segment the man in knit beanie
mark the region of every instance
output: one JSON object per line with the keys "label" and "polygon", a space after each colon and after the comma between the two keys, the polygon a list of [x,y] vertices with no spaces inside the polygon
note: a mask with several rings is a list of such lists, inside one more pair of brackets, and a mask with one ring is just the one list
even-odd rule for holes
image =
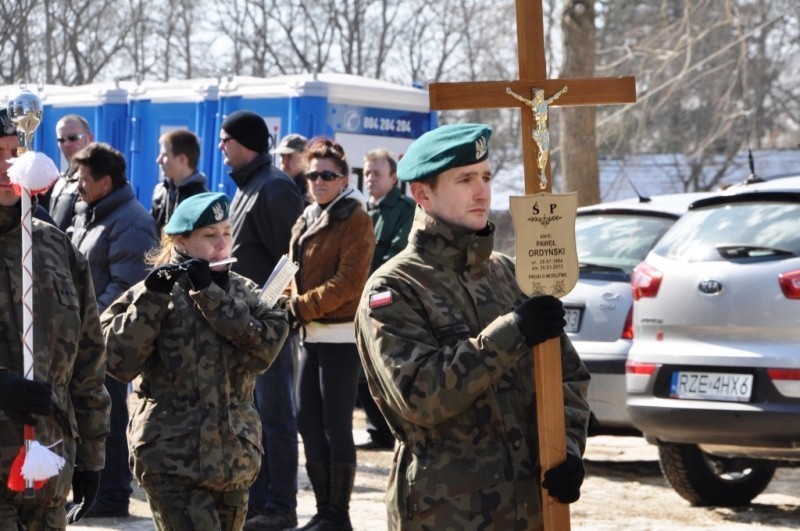
{"label": "man in knit beanie", "polygon": [[[252,111],[240,110],[229,115],[221,125],[219,148],[223,154],[225,164],[231,167],[230,175],[237,186],[230,208],[234,239],[232,255],[239,260],[231,268],[262,286],[281,256],[288,253],[291,227],[302,213],[302,202],[300,190],[292,179],[273,165],[269,152],[269,132],[263,118]],[[270,530],[291,528],[297,525],[296,511],[298,443],[293,387],[294,360],[291,341],[287,341],[269,371],[256,378],[255,400],[262,424],[262,441],[265,453],[260,473],[250,490],[246,529]]]}
{"label": "man in knit beanie", "polygon": [[265,151],[269,148],[269,140],[270,138],[267,126],[263,118],[254,112],[245,110],[241,110],[233,113],[226,118],[222,124],[222,130],[226,132],[229,137],[234,139],[243,147],[253,152],[258,153]]}

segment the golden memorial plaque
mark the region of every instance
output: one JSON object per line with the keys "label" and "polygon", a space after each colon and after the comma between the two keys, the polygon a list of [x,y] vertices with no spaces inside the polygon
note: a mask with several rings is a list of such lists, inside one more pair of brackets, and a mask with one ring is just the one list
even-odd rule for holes
{"label": "golden memorial plaque", "polygon": [[577,204],[577,192],[566,194],[541,193],[523,196],[510,196],[510,206],[516,237],[516,279],[523,292],[530,296],[549,294],[560,298],[573,290],[578,278],[579,270],[576,246],[575,227]]}

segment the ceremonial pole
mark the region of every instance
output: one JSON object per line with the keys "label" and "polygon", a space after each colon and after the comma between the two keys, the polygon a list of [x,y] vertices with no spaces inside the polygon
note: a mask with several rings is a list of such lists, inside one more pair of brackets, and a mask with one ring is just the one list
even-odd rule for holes
{"label": "ceremonial pole", "polygon": [[[49,163],[41,164],[41,158],[37,159],[32,151],[33,134],[41,122],[43,112],[41,102],[37,96],[28,90],[24,89],[8,102],[7,110],[9,118],[16,124],[20,144],[17,158],[9,171],[9,177],[13,185],[19,188],[21,198],[22,268],[22,300],[23,320],[22,329],[23,363],[23,374],[26,379],[34,380],[33,260],[32,220],[33,206],[31,195],[47,189],[58,176],[57,170],[50,159],[42,155]],[[24,464],[21,464],[21,473],[24,480],[24,498],[34,498],[35,483],[53,475],[46,472],[44,478],[39,471],[27,474],[24,472],[32,467],[38,468],[39,463],[33,463],[30,457],[35,449],[35,433],[34,426],[24,424]]]}

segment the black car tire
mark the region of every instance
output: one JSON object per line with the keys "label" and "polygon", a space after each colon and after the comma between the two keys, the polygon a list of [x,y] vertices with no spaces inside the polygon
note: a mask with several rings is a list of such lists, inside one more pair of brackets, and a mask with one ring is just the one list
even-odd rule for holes
{"label": "black car tire", "polygon": [[695,506],[725,506],[730,507],[746,505],[766,488],[774,476],[776,466],[766,461],[757,461],[722,458],[705,453],[695,445],[658,442],[659,459],[662,472],[674,490],[682,497]]}

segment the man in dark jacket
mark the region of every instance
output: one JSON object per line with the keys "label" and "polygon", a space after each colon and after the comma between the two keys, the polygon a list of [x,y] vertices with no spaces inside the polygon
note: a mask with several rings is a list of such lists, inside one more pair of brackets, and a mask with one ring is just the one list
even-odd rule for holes
{"label": "man in dark jacket", "polygon": [[[74,225],[68,229],[72,242],[87,258],[90,266],[99,312],[103,312],[120,294],[147,276],[144,254],[156,244],[156,230],[152,218],[137,200],[126,176],[126,163],[122,154],[107,144],[92,143],[74,155],[78,179],[77,190],[82,200],[76,206]],[[132,478],[128,463],[126,432],[128,421],[127,400],[127,386],[107,375],[105,383],[112,400],[111,417],[111,429],[107,441],[106,465],[101,476],[101,488],[95,503],[87,516],[127,516]]]}
{"label": "man in dark jacket", "polygon": [[[302,201],[299,189],[292,179],[272,165],[268,151],[270,137],[264,119],[252,111],[237,111],[227,117],[221,126],[219,147],[223,154],[224,162],[232,168],[230,175],[238,187],[230,206],[234,240],[232,255],[239,260],[233,266],[234,271],[263,285],[282,255],[288,253],[291,228],[302,212]],[[288,339],[269,371],[256,378],[255,398],[262,424],[265,455],[258,478],[251,488],[246,528],[266,530],[291,528],[297,525],[296,509],[298,445],[293,386],[294,362],[291,343]]]}
{"label": "man in dark jacket", "polygon": [[42,201],[42,205],[49,209],[49,213],[58,228],[65,232],[72,223],[78,198],[76,169],[72,164],[72,159],[76,153],[93,141],[93,137],[87,120],[82,116],[75,114],[70,114],[61,118],[56,125],[56,141],[63,156],[67,163],[67,167],[60,177],[43,197],[47,202]]}
{"label": "man in dark jacket", "polygon": [[159,155],[156,160],[165,178],[154,187],[151,204],[151,214],[155,221],[159,231],[165,226],[178,204],[188,197],[210,191],[207,187],[207,177],[197,169],[200,155],[200,145],[197,136],[190,131],[183,129],[177,129],[164,134],[159,138],[160,150]]}
{"label": "man in dark jacket", "polygon": [[[364,158],[364,180],[365,190],[369,195],[368,212],[373,222],[376,239],[376,245],[371,265],[370,274],[406,247],[414,216],[415,202],[398,188],[397,163],[388,150],[381,148],[368,152]],[[358,386],[358,398],[366,416],[366,427],[370,440],[356,446],[361,449],[369,450],[392,449],[394,445],[394,437],[380,411],[371,396],[363,371]]]}

